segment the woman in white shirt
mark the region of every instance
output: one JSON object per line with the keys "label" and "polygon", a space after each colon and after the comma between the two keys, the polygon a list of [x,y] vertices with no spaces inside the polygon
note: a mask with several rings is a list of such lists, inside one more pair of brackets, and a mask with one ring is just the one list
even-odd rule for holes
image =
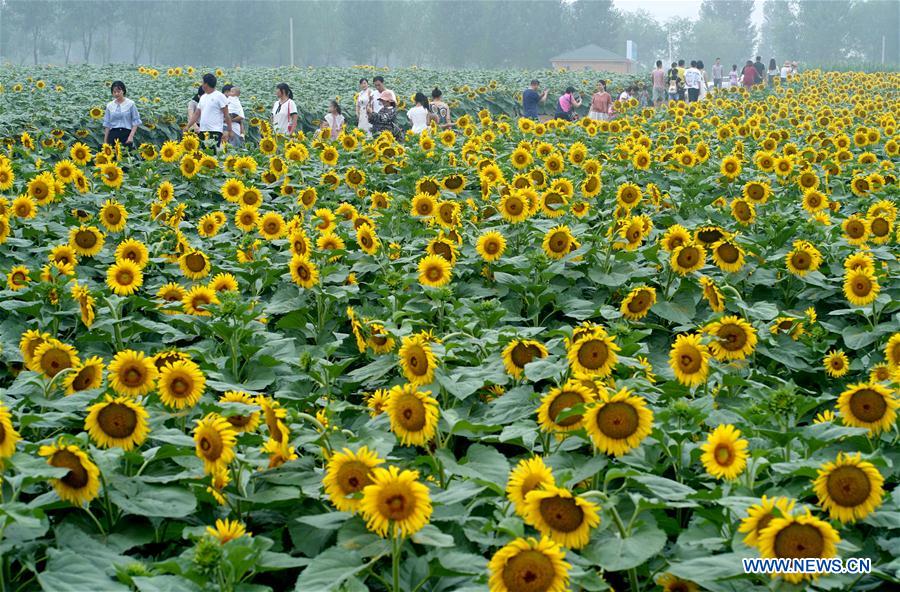
{"label": "woman in white shirt", "polygon": [[293,94],[291,88],[285,83],[279,83],[276,88],[276,95],[277,99],[274,104],[272,110],[272,124],[275,132],[286,135],[291,135],[297,128],[298,112],[297,107],[293,100]]}
{"label": "woman in white shirt", "polygon": [[418,92],[414,95],[415,106],[407,111],[407,116],[412,128],[412,132],[417,135],[425,131],[432,120],[437,121],[437,117],[430,111],[428,100],[424,93]]}
{"label": "woman in white shirt", "polygon": [[330,103],[328,112],[325,116],[321,124],[321,130],[329,129],[329,140],[337,140],[344,128],[345,122],[340,105],[334,99]]}
{"label": "woman in white shirt", "polygon": [[[203,87],[199,86],[196,93],[188,103],[187,109],[188,117],[188,121],[190,121],[192,117],[198,106],[200,98],[204,93]],[[190,130],[196,133],[199,132],[199,124],[195,123]]]}
{"label": "woman in white shirt", "polygon": [[376,94],[374,90],[369,87],[366,77],[359,80],[359,92],[357,96],[355,107],[358,123],[357,127],[365,132],[367,136],[371,136],[371,124],[368,119],[367,106],[376,99]]}

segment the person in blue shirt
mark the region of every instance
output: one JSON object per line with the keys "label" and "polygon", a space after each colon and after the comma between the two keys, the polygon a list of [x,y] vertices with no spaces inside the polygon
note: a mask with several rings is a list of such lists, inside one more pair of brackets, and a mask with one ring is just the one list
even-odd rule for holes
{"label": "person in blue shirt", "polygon": [[530,87],[523,92],[522,102],[523,108],[523,117],[539,121],[539,104],[545,101],[548,94],[548,90],[544,90],[541,94],[539,90],[540,82],[535,79],[530,82]]}
{"label": "person in blue shirt", "polygon": [[118,80],[113,82],[110,88],[113,99],[107,104],[103,120],[104,134],[104,143],[114,145],[117,140],[124,147],[132,148],[134,136],[138,128],[142,123],[139,113],[134,102],[126,97],[127,90],[123,82]]}

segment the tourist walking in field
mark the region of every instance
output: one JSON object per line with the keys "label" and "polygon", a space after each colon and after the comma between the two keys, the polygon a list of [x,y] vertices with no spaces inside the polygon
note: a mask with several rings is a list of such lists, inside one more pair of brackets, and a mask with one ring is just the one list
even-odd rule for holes
{"label": "tourist walking in field", "polygon": [[745,89],[749,91],[757,82],[758,72],[751,60],[747,60],[745,67],[743,68],[741,82]]}
{"label": "tourist walking in field", "polygon": [[321,122],[320,129],[323,131],[328,129],[328,139],[332,140],[337,140],[344,128],[345,124],[345,120],[340,105],[336,100],[331,100],[329,106],[328,111]]}
{"label": "tourist walking in field", "polygon": [[239,98],[240,94],[240,88],[233,85],[227,84],[223,86],[222,91],[228,102],[228,110],[232,123],[229,144],[237,148],[243,147],[245,133],[245,118],[243,108]]}
{"label": "tourist walking in field", "polygon": [[761,56],[756,56],[756,60],[753,64],[757,72],[756,79],[754,84],[762,84],[765,80],[765,66],[762,60]]}
{"label": "tourist walking in field", "polygon": [[376,92],[370,87],[366,78],[359,79],[359,92],[356,99],[355,108],[357,119],[357,127],[363,131],[370,136],[371,124],[369,121],[367,109],[369,104],[376,100]]}
{"label": "tourist walking in field", "polygon": [[228,102],[224,94],[216,89],[217,80],[214,74],[208,73],[203,76],[203,85],[204,94],[200,97],[197,108],[182,131],[187,132],[195,122],[199,122],[199,132],[215,139],[217,144],[223,140],[228,141],[231,134],[231,119],[228,109]]}
{"label": "tourist walking in field", "polygon": [[432,97],[430,104],[430,111],[435,116],[438,127],[443,128],[448,128],[454,125],[452,120],[450,108],[442,99],[442,91],[438,88],[434,88],[431,93]]}
{"label": "tourist walking in field", "polygon": [[557,104],[555,118],[573,121],[577,116],[576,108],[582,105],[582,100],[580,96],[576,96],[574,87],[569,86],[559,98]]}
{"label": "tourist walking in field", "polygon": [[666,74],[661,60],[656,60],[656,69],[652,71],[651,75],[652,87],[652,97],[653,107],[660,107],[664,101],[666,90]]}
{"label": "tourist walking in field", "polygon": [[[403,132],[396,121],[397,111],[397,101],[394,92],[390,90],[384,90],[380,95],[377,101],[369,105],[368,109],[369,119],[372,124],[372,131],[373,135],[377,136],[385,131],[389,131],[399,143],[403,138]],[[375,108],[378,103],[382,106],[376,113]]]}
{"label": "tourist walking in field", "polygon": [[609,112],[612,101],[611,95],[606,91],[606,82],[602,80],[598,82],[597,90],[592,96],[588,117],[591,119],[605,121],[609,119]]}
{"label": "tourist walking in field", "polygon": [[699,70],[700,76],[700,91],[698,96],[698,100],[704,100],[708,92],[708,86],[706,74],[703,61],[698,59],[696,68]]}
{"label": "tourist walking in field", "polygon": [[[202,85],[198,87],[198,88],[195,94],[188,103],[187,107],[187,111],[188,121],[190,121],[192,117],[198,106],[200,98],[204,93]],[[195,123],[190,131],[195,132],[199,132],[199,125]]]}
{"label": "tourist walking in field", "polygon": [[107,104],[103,118],[104,136],[104,144],[115,145],[116,141],[123,147],[132,147],[134,136],[138,128],[142,123],[139,113],[134,102],[126,97],[127,91],[125,84],[118,80],[113,82],[110,88],[113,99]]}
{"label": "tourist walking in field", "polygon": [[427,129],[429,124],[433,121],[437,121],[437,117],[431,112],[428,100],[425,93],[417,92],[414,97],[415,105],[407,111],[407,117],[411,127],[411,131],[415,134],[420,134]]}
{"label": "tourist walking in field", "polygon": [[678,90],[678,99],[682,101],[686,101],[686,88],[684,84],[685,78],[685,71],[686,71],[684,59],[679,59],[677,63],[677,69],[679,81]]}
{"label": "tourist walking in field", "polygon": [[737,64],[733,64],[731,72],[729,74],[729,84],[730,88],[736,88],[739,83],[739,74],[737,68],[738,68]]}
{"label": "tourist walking in field", "polygon": [[530,87],[523,92],[522,102],[523,110],[523,117],[538,121],[539,119],[539,104],[545,101],[548,95],[549,88],[539,92],[540,83],[536,78],[530,81]]}
{"label": "tourist walking in field", "polygon": [[281,83],[276,86],[276,100],[273,105],[271,119],[273,130],[277,133],[286,135],[290,135],[297,129],[298,113],[297,107],[293,99],[293,94],[289,85],[285,83]]}
{"label": "tourist walking in field", "polygon": [[767,75],[767,83],[770,88],[773,88],[776,77],[779,77],[779,70],[775,58],[771,58],[769,64]]}
{"label": "tourist walking in field", "polygon": [[689,68],[685,70],[684,78],[685,86],[687,90],[687,96],[688,102],[696,102],[699,98],[701,82],[701,74],[697,66],[696,61],[692,60]]}
{"label": "tourist walking in field", "polygon": [[714,88],[718,90],[718,89],[722,88],[723,76],[723,67],[721,63],[721,59],[717,57],[714,64],[712,68],[712,76]]}
{"label": "tourist walking in field", "polygon": [[682,81],[679,74],[677,63],[673,62],[667,76],[668,91],[667,92],[669,101],[676,101],[680,99]]}

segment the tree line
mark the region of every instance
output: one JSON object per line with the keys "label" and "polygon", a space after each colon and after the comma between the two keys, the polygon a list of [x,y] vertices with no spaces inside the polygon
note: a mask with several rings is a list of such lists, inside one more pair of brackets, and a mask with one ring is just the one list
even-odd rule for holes
{"label": "tree line", "polygon": [[755,0],[703,0],[698,18],[673,18],[663,22],[648,10],[622,11],[609,0],[367,0],[252,1],[206,0],[0,0],[0,61],[20,63],[126,63],[159,65],[210,64],[225,66],[277,66],[290,64],[289,21],[293,19],[294,63],[299,66],[348,65],[511,68],[546,68],[554,55],[592,43],[624,56],[627,38],[636,43],[638,60],[644,67],[669,56],[739,63],[753,55],[796,60],[808,66],[841,63],[881,63],[883,50],[885,62],[895,68],[900,59],[900,3],[896,0],[763,0],[764,21],[758,28],[751,20]]}

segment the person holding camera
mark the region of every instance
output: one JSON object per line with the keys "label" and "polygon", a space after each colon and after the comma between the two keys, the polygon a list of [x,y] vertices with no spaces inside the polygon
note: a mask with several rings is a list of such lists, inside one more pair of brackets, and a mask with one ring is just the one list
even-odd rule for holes
{"label": "person holding camera", "polygon": [[576,91],[573,87],[569,86],[563,94],[558,98],[557,109],[555,114],[555,118],[570,121],[577,119],[577,115],[576,108],[581,106],[582,102],[580,92],[576,97]]}

